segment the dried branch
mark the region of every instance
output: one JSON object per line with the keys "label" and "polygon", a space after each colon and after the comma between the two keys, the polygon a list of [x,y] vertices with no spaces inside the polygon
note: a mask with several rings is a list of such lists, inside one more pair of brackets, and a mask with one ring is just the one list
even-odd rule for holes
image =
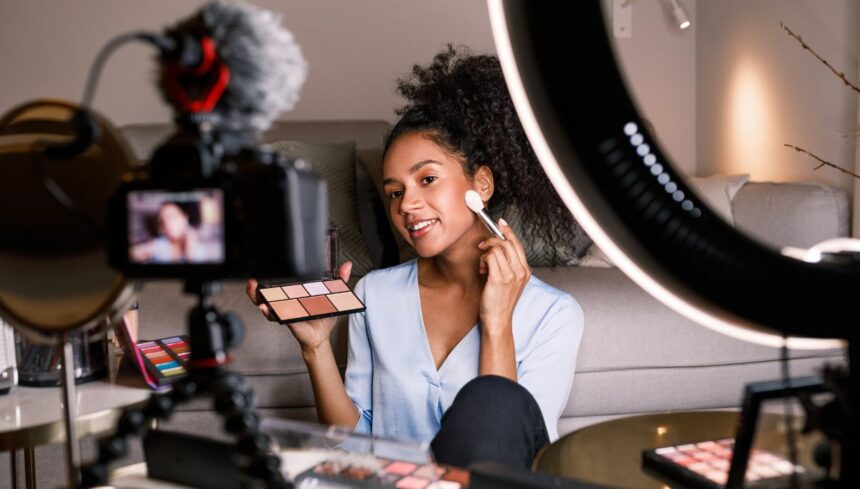
{"label": "dried branch", "polygon": [[836,169],[855,178],[860,179],[860,175],[845,169],[839,166],[822,159],[813,153],[810,152],[805,149],[789,144],[784,144],[784,146],[794,149],[794,150],[805,154],[813,158],[821,163],[813,169],[816,170],[824,166],[828,166]]}
{"label": "dried branch", "polygon": [[821,56],[804,41],[802,37],[795,33],[787,26],[782,22],[780,22],[781,27],[792,37],[798,41],[804,49],[809,51],[822,63],[843,81],[844,84],[859,94],[860,94],[860,88],[859,88],[847,79],[844,73],[836,70],[832,65]]}

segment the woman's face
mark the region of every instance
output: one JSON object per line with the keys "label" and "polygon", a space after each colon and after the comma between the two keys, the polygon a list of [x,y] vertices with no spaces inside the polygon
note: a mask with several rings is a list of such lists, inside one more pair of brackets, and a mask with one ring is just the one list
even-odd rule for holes
{"label": "woman's face", "polygon": [[161,233],[172,241],[177,241],[183,238],[188,231],[189,223],[187,216],[179,207],[173,204],[168,204],[161,207],[158,214],[158,226]]}
{"label": "woman's face", "polygon": [[431,257],[442,253],[460,240],[470,231],[480,233],[480,228],[476,217],[465,204],[465,192],[473,188],[473,182],[466,174],[459,158],[446,150],[421,133],[410,133],[398,137],[389,147],[383,163],[384,191],[389,200],[389,216],[394,226],[421,257]]}

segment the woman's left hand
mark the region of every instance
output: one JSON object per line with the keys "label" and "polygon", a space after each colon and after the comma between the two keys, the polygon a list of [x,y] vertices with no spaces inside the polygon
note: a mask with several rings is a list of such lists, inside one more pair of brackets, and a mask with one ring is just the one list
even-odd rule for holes
{"label": "woman's left hand", "polygon": [[499,227],[506,239],[501,239],[494,236],[480,243],[479,248],[486,252],[481,256],[479,273],[488,275],[482,294],[479,311],[479,315],[482,327],[491,332],[501,332],[511,327],[513,311],[530,277],[531,273],[522,244],[512,229],[504,220],[500,218]]}

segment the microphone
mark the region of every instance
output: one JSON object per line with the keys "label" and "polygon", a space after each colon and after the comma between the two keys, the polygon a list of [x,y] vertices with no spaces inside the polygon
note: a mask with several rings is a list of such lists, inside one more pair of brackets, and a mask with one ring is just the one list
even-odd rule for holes
{"label": "microphone", "polygon": [[200,47],[200,43],[190,36],[172,36],[145,32],[138,35],[138,39],[148,42],[158,48],[161,53],[162,59],[176,62],[182,66],[191,68],[197,66],[201,61],[203,55]]}
{"label": "microphone", "polygon": [[234,132],[264,132],[282,111],[292,109],[298,100],[300,90],[307,76],[307,65],[299,46],[290,32],[281,25],[280,16],[270,11],[249,4],[213,2],[205,5],[198,11],[150,40],[161,49],[159,87],[163,96],[173,107],[180,117],[201,113],[211,113],[214,117],[208,119],[217,129]]}

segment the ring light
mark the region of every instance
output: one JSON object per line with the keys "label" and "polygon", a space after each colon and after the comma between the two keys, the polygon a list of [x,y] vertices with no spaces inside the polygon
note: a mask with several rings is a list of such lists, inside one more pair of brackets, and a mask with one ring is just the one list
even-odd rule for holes
{"label": "ring light", "polygon": [[790,348],[816,349],[842,347],[853,331],[860,314],[860,267],[823,260],[814,264],[789,257],[746,236],[717,217],[686,184],[648,130],[626,88],[604,28],[605,24],[599,1],[553,2],[530,2],[489,0],[491,22],[497,50],[516,109],[535,151],[558,193],[586,232],[633,281],[672,309],[715,331],[750,342],[780,348],[786,342]]}

